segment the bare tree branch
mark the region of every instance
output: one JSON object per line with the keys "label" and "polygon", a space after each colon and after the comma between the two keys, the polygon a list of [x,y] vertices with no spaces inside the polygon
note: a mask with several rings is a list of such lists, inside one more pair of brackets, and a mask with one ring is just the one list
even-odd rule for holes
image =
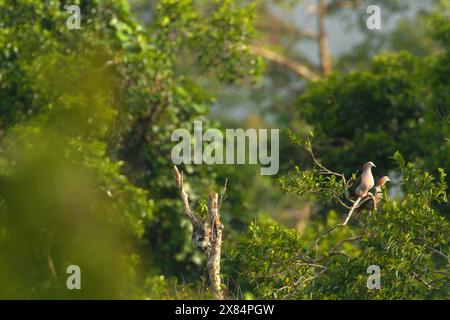
{"label": "bare tree branch", "polygon": [[319,79],[318,75],[308,67],[295,61],[294,60],[274,51],[267,49],[257,45],[251,45],[251,49],[253,53],[282,66],[289,69],[297,74],[302,77],[310,81],[314,81]]}
{"label": "bare tree branch", "polygon": [[375,203],[375,201],[374,197],[372,193],[368,192],[368,195],[363,198],[362,197],[358,197],[358,198],[354,203],[352,207],[348,213],[345,220],[344,219],[343,225],[345,226],[348,222],[351,217],[354,210],[358,208],[367,201],[372,199],[373,203]]}
{"label": "bare tree branch", "polygon": [[208,215],[206,222],[194,214],[189,205],[189,198],[184,186],[184,180],[183,175],[174,165],[173,169],[179,190],[180,197],[183,203],[184,209],[184,214],[190,221],[193,228],[192,239],[193,245],[203,250],[208,260],[207,265],[212,291],[214,298],[222,300],[224,298],[220,273],[221,256],[222,234],[223,226],[220,220],[220,206],[225,196],[227,185],[227,179],[226,181],[219,201],[219,195],[215,192],[210,192],[208,196],[208,201],[207,205]]}
{"label": "bare tree branch", "polygon": [[51,272],[53,277],[56,279],[58,278],[58,275],[55,267],[54,264],[53,260],[50,254],[48,254],[47,257],[48,266],[49,266]]}
{"label": "bare tree branch", "polygon": [[414,279],[418,280],[421,284],[425,286],[427,290],[432,290],[433,288],[430,284],[423,279],[420,275],[413,271],[411,271],[411,275],[412,275]]}
{"label": "bare tree branch", "polygon": [[[305,149],[309,152],[312,158],[315,165],[319,168],[317,172],[322,175],[333,175],[337,177],[342,180],[343,189],[340,195],[330,189],[326,189],[326,191],[331,193],[334,199],[343,206],[349,210],[349,211],[344,221],[340,226],[345,226],[349,221],[354,211],[359,208],[365,203],[371,199],[375,204],[375,200],[373,194],[369,192],[368,195],[362,198],[358,198],[355,202],[349,198],[349,193],[348,191],[352,183],[353,178],[347,179],[344,174],[341,174],[330,170],[320,163],[315,156],[313,151],[311,142],[308,136],[306,142],[304,145]],[[352,203],[352,206],[350,207],[344,202],[342,201],[341,196],[344,196],[348,201]]]}
{"label": "bare tree branch", "polygon": [[227,188],[228,179],[226,179],[222,190],[220,195],[219,206],[219,211],[220,211],[222,204],[223,200],[225,199]]}
{"label": "bare tree branch", "polygon": [[335,252],[337,248],[338,247],[342,244],[344,243],[351,242],[355,242],[361,240],[362,238],[361,236],[358,236],[354,237],[343,239],[339,241],[334,245],[333,246],[329,251],[329,253]]}
{"label": "bare tree branch", "polygon": [[179,172],[177,167],[175,165],[173,168],[179,190],[180,197],[182,200],[184,207],[184,214],[188,217],[190,221],[193,226],[194,227],[202,223],[201,219],[196,216],[192,211],[189,204],[189,197],[185,189],[184,184],[184,179],[183,174]]}
{"label": "bare tree branch", "polygon": [[286,35],[286,34],[294,36],[297,38],[305,37],[314,40],[318,38],[318,34],[316,32],[309,30],[303,28],[294,23],[295,18],[290,15],[286,17],[276,13],[268,9],[265,13],[267,17],[257,22],[257,27],[261,30],[270,33],[269,40],[273,39],[277,41],[271,41],[274,42],[279,43],[278,39],[280,35]]}

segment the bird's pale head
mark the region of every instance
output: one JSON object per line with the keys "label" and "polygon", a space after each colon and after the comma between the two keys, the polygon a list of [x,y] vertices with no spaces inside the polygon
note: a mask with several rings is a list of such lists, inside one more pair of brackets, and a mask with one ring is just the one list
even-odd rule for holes
{"label": "bird's pale head", "polygon": [[369,161],[370,162],[366,162],[363,166],[363,170],[365,170],[369,169],[373,167],[377,167],[376,166],[373,162]]}
{"label": "bird's pale head", "polygon": [[391,181],[389,177],[388,176],[384,176],[378,180],[376,184],[378,186],[384,186],[386,182]]}

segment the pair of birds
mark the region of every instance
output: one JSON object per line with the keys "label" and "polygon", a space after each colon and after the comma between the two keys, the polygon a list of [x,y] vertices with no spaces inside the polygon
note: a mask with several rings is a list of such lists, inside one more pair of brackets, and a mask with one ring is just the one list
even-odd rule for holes
{"label": "pair of birds", "polygon": [[[375,210],[377,205],[381,200],[383,196],[382,187],[391,179],[387,176],[383,176],[375,183],[374,178],[372,172],[372,168],[377,166],[373,162],[369,161],[363,165],[363,171],[361,175],[360,183],[355,190],[354,194],[359,200],[358,202],[364,198],[369,195],[372,197],[372,208],[368,208],[364,206],[358,208],[358,212],[364,209],[371,209]],[[370,191],[375,185],[375,194],[371,194]]]}

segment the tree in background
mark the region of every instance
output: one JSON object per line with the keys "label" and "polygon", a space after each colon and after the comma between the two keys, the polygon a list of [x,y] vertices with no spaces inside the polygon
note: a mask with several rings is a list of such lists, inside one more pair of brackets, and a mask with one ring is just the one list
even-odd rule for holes
{"label": "tree in background", "polygon": [[[369,45],[338,61],[326,51],[327,35],[323,23],[327,14],[345,12],[345,5],[360,9],[364,1],[318,1],[319,28],[314,38],[321,50],[318,66],[290,48],[306,35],[281,19],[277,21],[268,2],[164,0],[150,2],[142,25],[133,18],[127,1],[78,1],[82,17],[82,30],[68,30],[66,25],[68,1],[46,1],[28,0],[19,2],[0,1],[0,208],[0,284],[0,298],[210,298],[202,254],[191,247],[191,226],[181,215],[183,208],[172,173],[170,135],[177,128],[192,130],[193,120],[202,120],[205,128],[237,124],[228,118],[210,119],[210,106],[215,104],[216,113],[227,113],[221,90],[227,88],[239,103],[236,83],[250,85],[261,72],[261,55],[278,64],[271,64],[257,92],[244,101],[262,103],[261,115],[273,115],[269,121],[258,115],[245,121],[247,127],[266,127],[266,121],[277,127],[291,127],[294,136],[315,129],[314,145],[321,163],[350,177],[367,159],[376,162],[381,172],[397,173],[397,195],[393,201],[387,194],[376,212],[364,211],[344,228],[334,228],[342,218],[342,203],[332,201],[342,186],[337,179],[321,176],[305,151],[299,151],[285,138],[281,158],[284,177],[278,190],[272,181],[258,176],[255,166],[183,166],[186,189],[197,213],[204,214],[206,192],[219,189],[228,177],[227,198],[220,213],[225,226],[222,275],[227,289],[223,291],[227,298],[447,298],[448,267],[448,208],[445,170],[449,166],[448,71],[448,6],[437,0],[439,11],[420,15],[421,27],[430,27],[426,34],[410,34],[420,41],[399,41],[398,30],[382,39],[390,50],[415,48],[410,52],[383,53],[368,61],[381,47]],[[260,211],[271,209],[276,217],[286,207],[298,210],[307,202],[312,212],[323,212],[304,227],[301,234],[276,221],[259,216]],[[66,290],[67,266],[74,264],[82,268],[82,291]],[[382,269],[382,288],[377,291],[366,290],[367,266],[374,264]],[[285,72],[285,66],[314,74],[309,85],[295,73]],[[398,1],[385,1],[395,12]],[[319,187],[328,191],[312,194]],[[394,154],[395,165],[388,158]],[[212,93],[219,95],[219,104]]]}
{"label": "tree in background", "polygon": [[[339,222],[342,218],[333,211],[329,212],[324,226],[319,220],[311,223],[302,235],[288,229],[269,219],[261,219],[252,225],[233,257],[233,263],[237,265],[239,282],[246,285],[245,289],[260,298],[289,299],[444,299],[448,297],[449,239],[449,223],[434,208],[434,204],[447,201],[447,187],[444,170],[440,169],[438,178],[418,169],[412,163],[408,163],[397,152],[394,157],[403,176],[405,197],[391,201],[385,192],[383,203],[374,211],[363,210],[351,227]],[[310,170],[297,169],[280,181],[284,191],[303,196],[312,196],[321,201],[341,201],[341,191],[346,188],[346,181],[342,181],[339,174],[324,173],[323,165],[318,163]],[[377,288],[371,287],[368,278],[373,267],[380,271],[380,282]],[[305,143],[306,148],[311,149],[311,144]]]}
{"label": "tree in background", "polygon": [[[2,297],[35,298],[64,297],[114,297],[163,296],[168,284],[158,275],[163,274],[197,279],[202,262],[201,255],[191,250],[189,226],[180,217],[181,206],[176,195],[176,185],[170,170],[171,132],[176,128],[190,128],[193,119],[205,119],[212,97],[203,90],[190,75],[177,69],[179,54],[188,52],[202,72],[211,74],[224,81],[234,81],[245,75],[257,74],[259,63],[244,46],[252,33],[251,8],[232,1],[217,1],[199,4],[191,1],[160,1],[157,6],[155,20],[145,29],[133,20],[126,1],[79,1],[82,18],[82,30],[69,30],[66,26],[68,1],[0,2],[0,47],[1,88],[0,99],[0,122],[2,130],[0,244],[2,254],[0,272]],[[191,168],[184,168],[200,194],[222,179],[212,168]],[[66,266],[79,263],[87,286],[80,291],[68,291],[65,286]],[[230,211],[224,223],[245,223],[244,211]],[[230,203],[241,204],[246,193],[236,192]],[[154,275],[145,285],[145,277]],[[157,286],[160,290],[145,292]]]}
{"label": "tree in background", "polygon": [[358,168],[369,157],[385,172],[395,168],[385,154],[392,154],[398,150],[432,172],[438,165],[445,168],[450,166],[450,145],[448,140],[450,124],[448,89],[449,81],[449,52],[446,44],[449,34],[449,23],[445,16],[434,14],[428,15],[428,28],[434,36],[435,43],[442,45],[436,54],[419,58],[405,52],[393,54],[385,54],[375,57],[368,70],[356,71],[346,74],[336,72],[326,80],[311,84],[306,91],[298,100],[298,107],[300,115],[313,126],[318,136],[316,141],[317,147],[330,164],[340,172],[350,173],[354,168]]}
{"label": "tree in background", "polygon": [[[447,111],[448,97],[443,88],[448,88],[448,49],[445,45],[448,39],[449,23],[443,7],[440,12],[434,12],[427,17],[436,44],[443,44],[438,52],[420,59],[407,53],[386,54],[375,57],[368,71],[355,70],[347,74],[335,72],[327,79],[310,84],[299,100],[300,113],[316,130],[315,148],[327,167],[339,174],[330,174],[320,166],[300,160],[297,167],[280,179],[282,189],[303,198],[311,198],[318,207],[322,207],[327,218],[313,220],[301,234],[285,228],[272,220],[263,219],[253,224],[232,259],[240,271],[235,275],[248,291],[259,297],[290,299],[444,299],[448,297],[449,240],[447,178],[444,168],[448,168],[448,138],[449,120]],[[356,176],[355,172],[363,162],[371,160],[377,163],[377,172],[393,174],[400,177],[397,186],[401,190],[392,201],[386,192],[381,206],[375,211],[364,210],[347,228],[342,223],[344,214],[342,209],[345,185],[339,177],[341,172],[348,176]],[[374,265],[381,269],[381,288],[376,290],[367,288],[367,268]],[[312,145],[291,134],[293,141],[299,142],[311,152]],[[398,150],[408,155],[416,164],[407,162]],[[436,178],[425,170],[436,172]],[[388,155],[393,155],[394,163]]]}

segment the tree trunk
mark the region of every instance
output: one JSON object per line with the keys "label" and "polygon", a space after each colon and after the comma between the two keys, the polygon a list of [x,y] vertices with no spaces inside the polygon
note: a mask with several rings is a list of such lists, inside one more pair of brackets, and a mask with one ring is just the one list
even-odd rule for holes
{"label": "tree trunk", "polygon": [[318,28],[319,46],[321,66],[322,74],[326,77],[331,71],[331,62],[330,55],[328,47],[327,38],[325,27],[325,19],[327,12],[326,4],[325,0],[318,0],[318,5],[317,9],[318,17]]}
{"label": "tree trunk", "polygon": [[218,194],[215,192],[210,192],[208,200],[208,212],[210,221],[211,231],[211,247],[209,253],[208,262],[207,264],[214,297],[221,300],[223,299],[223,294],[221,286],[220,266],[221,256],[222,231],[223,227],[220,221],[219,209],[218,202]]}
{"label": "tree trunk", "polygon": [[179,194],[184,206],[184,214],[190,221],[193,228],[192,241],[194,246],[202,250],[205,254],[208,260],[207,265],[212,291],[214,298],[220,300],[224,299],[222,287],[222,282],[220,274],[221,255],[222,233],[223,227],[220,220],[220,206],[226,191],[226,182],[219,202],[219,195],[215,192],[210,192],[208,196],[208,216],[205,222],[191,210],[189,203],[189,198],[184,186],[184,181],[183,174],[179,172],[175,165],[174,170],[175,176],[179,190]]}

